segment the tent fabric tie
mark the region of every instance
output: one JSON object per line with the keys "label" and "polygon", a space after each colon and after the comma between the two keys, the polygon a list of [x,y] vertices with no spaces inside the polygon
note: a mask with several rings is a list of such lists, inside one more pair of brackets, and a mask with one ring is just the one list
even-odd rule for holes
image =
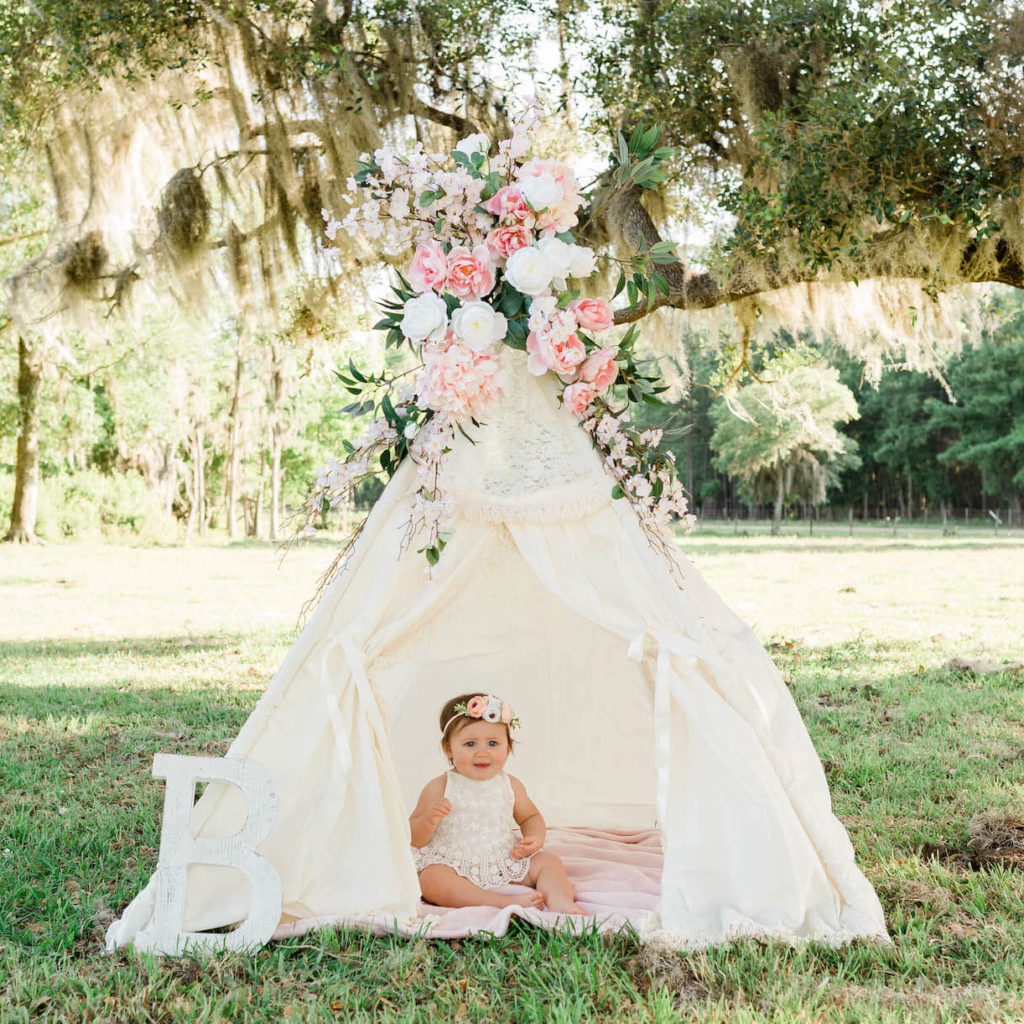
{"label": "tent fabric tie", "polygon": [[632,638],[627,648],[627,658],[638,663],[643,661],[645,641],[649,638],[658,648],[654,684],[654,708],[657,778],[657,814],[659,827],[664,828],[667,822],[667,804],[671,763],[670,724],[669,659],[674,654],[695,664],[702,660],[709,668],[725,671],[725,667],[715,653],[705,644],[691,639],[676,631],[657,627],[647,627]]}

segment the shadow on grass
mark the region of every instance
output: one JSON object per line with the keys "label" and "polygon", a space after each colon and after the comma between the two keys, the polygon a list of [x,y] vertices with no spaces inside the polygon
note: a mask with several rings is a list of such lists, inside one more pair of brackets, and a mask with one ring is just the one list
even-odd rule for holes
{"label": "shadow on grass", "polygon": [[223,688],[194,688],[172,691],[158,687],[135,691],[117,686],[74,685],[30,686],[12,685],[0,682],[0,714],[17,714],[30,721],[51,718],[96,716],[95,728],[101,730],[111,725],[139,727],[139,719],[143,719],[159,732],[167,732],[163,720],[170,716],[207,727],[218,719],[227,718],[240,727],[239,715],[255,706],[259,693],[252,690],[240,691]]}
{"label": "shadow on grass", "polygon": [[128,654],[146,658],[161,658],[201,652],[216,652],[245,645],[252,645],[253,635],[245,633],[198,635],[196,636],[136,637],[106,640],[98,639],[45,639],[20,642],[0,641],[0,654],[5,660],[19,658],[30,659],[59,656],[71,658],[97,657]]}

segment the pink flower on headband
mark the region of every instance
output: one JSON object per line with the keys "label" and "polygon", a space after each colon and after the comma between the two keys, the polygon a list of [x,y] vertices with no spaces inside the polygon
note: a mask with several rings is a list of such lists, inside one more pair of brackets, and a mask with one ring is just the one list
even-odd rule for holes
{"label": "pink flower on headband", "polygon": [[511,705],[506,702],[501,702],[500,717],[501,722],[507,724],[511,724],[514,714]]}
{"label": "pink flower on headband", "polygon": [[466,714],[475,718],[482,718],[487,709],[488,703],[487,697],[480,695],[472,697],[468,702],[466,709]]}

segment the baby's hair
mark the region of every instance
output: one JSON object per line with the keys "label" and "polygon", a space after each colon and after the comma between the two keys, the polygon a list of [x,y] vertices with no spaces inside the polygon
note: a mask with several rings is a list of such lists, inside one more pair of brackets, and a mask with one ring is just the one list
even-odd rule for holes
{"label": "baby's hair", "polygon": [[[449,744],[455,735],[468,725],[481,720],[455,712],[455,705],[466,705],[474,697],[479,695],[476,691],[455,697],[445,703],[441,710],[439,718],[439,727],[442,733],[441,745],[443,750],[447,744]],[[514,743],[508,723],[502,723],[505,729],[508,742],[509,754],[514,750]],[[451,721],[446,731],[445,727]]]}

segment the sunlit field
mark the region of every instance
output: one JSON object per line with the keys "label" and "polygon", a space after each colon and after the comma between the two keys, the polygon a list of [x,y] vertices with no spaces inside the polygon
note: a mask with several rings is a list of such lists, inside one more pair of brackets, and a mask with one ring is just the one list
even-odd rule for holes
{"label": "sunlit field", "polygon": [[272,545],[211,543],[157,548],[86,544],[0,549],[0,1021],[430,1020],[519,1021],[1007,1021],[1024,1017],[1024,535],[980,529],[942,538],[937,530],[868,528],[788,529],[782,538],[767,538],[763,525],[739,523],[680,538],[682,549],[768,645],[796,699],[827,770],[838,811],[883,902],[894,943],[888,950],[861,942],[839,950],[813,945],[797,950],[753,941],[690,956],[646,952],[629,937],[570,939],[518,926],[504,939],[430,943],[327,932],[273,945],[257,955],[161,962],[125,951],[109,958],[101,951],[104,927],[145,882],[155,865],[162,791],[149,773],[153,752],[223,753],[295,636],[298,613],[336,549],[324,541],[293,550],[282,562]]}

